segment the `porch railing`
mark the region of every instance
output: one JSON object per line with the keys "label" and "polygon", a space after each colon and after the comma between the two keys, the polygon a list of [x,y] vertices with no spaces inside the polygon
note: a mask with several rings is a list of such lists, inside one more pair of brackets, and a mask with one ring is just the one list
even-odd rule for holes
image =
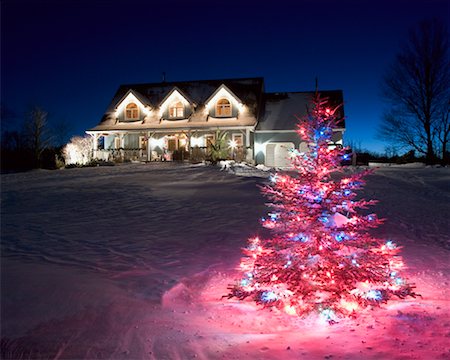
{"label": "porch railing", "polygon": [[[189,161],[195,163],[213,160],[211,149],[207,147],[199,147],[191,147],[189,151],[178,150],[170,151],[166,149],[163,150],[159,149],[151,151],[151,158],[148,160],[147,149],[136,148],[134,149],[100,149],[95,151],[94,157],[100,160],[107,161],[121,162],[128,161]],[[245,147],[236,147],[236,148],[228,150],[226,159],[233,160],[240,162],[246,160],[247,150]]]}

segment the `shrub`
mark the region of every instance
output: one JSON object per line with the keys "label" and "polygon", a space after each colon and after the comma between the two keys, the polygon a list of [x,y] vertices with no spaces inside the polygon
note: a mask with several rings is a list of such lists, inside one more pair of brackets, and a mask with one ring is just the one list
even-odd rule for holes
{"label": "shrub", "polygon": [[68,144],[64,147],[63,152],[63,158],[64,156],[66,166],[69,165],[85,165],[92,161],[92,150],[93,140],[91,136],[79,137],[81,136],[77,136],[72,138]]}

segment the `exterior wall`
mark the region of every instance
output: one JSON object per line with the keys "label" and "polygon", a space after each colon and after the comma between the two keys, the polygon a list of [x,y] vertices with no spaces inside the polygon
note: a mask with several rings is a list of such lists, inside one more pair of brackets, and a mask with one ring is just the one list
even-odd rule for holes
{"label": "exterior wall", "polygon": [[[256,132],[255,135],[254,145],[255,151],[254,157],[256,164],[265,164],[265,148],[267,143],[288,142],[294,143],[296,149],[299,149],[302,141],[296,132],[285,132],[281,133],[275,132],[266,132],[262,133],[260,132]],[[331,140],[333,143],[342,145],[343,131],[334,131]]]}
{"label": "exterior wall", "polygon": [[295,146],[298,150],[301,140],[296,132],[265,132],[263,133],[259,132],[255,132],[254,139],[254,144],[255,152],[254,157],[256,164],[265,164],[265,151],[267,143],[288,142],[294,143]]}
{"label": "exterior wall", "polygon": [[343,130],[339,130],[334,132],[333,133],[332,138],[332,142],[342,145],[343,145]]}
{"label": "exterior wall", "polygon": [[295,132],[286,132],[280,133],[276,132],[266,133],[255,132],[255,143],[261,143],[259,144],[270,142],[293,142],[297,148],[301,141],[297,133]]}

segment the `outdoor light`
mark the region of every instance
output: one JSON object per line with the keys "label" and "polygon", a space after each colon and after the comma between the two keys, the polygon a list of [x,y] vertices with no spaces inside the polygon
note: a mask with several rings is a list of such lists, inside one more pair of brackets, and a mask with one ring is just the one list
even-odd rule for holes
{"label": "outdoor light", "polygon": [[200,137],[191,137],[191,146],[193,147],[198,146],[200,147],[202,145],[203,141],[204,140]]}
{"label": "outdoor light", "polygon": [[229,147],[233,149],[237,147],[237,142],[234,140],[230,140],[229,143]]}
{"label": "outdoor light", "polygon": [[257,154],[261,152],[264,153],[265,151],[265,144],[263,143],[255,143],[255,154]]}
{"label": "outdoor light", "polygon": [[151,146],[154,147],[160,147],[162,149],[164,145],[165,141],[165,139],[163,138],[150,138],[149,141]]}

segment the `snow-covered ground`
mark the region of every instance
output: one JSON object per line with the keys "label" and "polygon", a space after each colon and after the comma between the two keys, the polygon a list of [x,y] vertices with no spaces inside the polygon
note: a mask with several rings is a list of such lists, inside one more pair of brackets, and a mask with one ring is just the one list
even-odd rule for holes
{"label": "snow-covered ground", "polygon": [[1,175],[1,342],[2,358],[37,359],[295,359],[450,359],[449,271],[450,237],[450,168],[381,168],[368,177],[363,196],[380,200],[373,210],[387,222],[375,232],[404,246],[402,254],[409,269],[406,274],[416,285],[422,298],[393,301],[380,309],[364,311],[357,320],[345,320],[332,326],[320,323],[314,316],[302,319],[257,308],[254,304],[223,299],[228,286],[237,276],[237,267],[247,238],[256,234],[267,235],[258,222],[267,209],[257,186],[267,180],[264,172],[246,168],[222,170],[214,167],[159,163],[33,172]]}

